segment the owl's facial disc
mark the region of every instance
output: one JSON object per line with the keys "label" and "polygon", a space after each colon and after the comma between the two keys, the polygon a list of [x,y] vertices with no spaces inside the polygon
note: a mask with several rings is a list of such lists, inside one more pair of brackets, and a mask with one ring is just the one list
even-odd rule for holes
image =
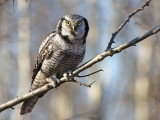
{"label": "owl's facial disc", "polygon": [[82,20],[81,20],[77,22],[77,20],[71,20],[71,22],[65,19],[66,23],[66,26],[69,26],[67,28],[71,30],[71,31],[76,33],[78,29],[82,24]]}
{"label": "owl's facial disc", "polygon": [[88,33],[89,28],[87,20],[83,17],[79,15],[73,14],[69,15],[67,15],[63,17],[62,17],[57,26],[57,30],[61,33],[62,36],[67,36],[70,40],[73,39],[71,40],[76,39],[85,39]]}
{"label": "owl's facial disc", "polygon": [[83,38],[83,37],[85,33],[85,26],[83,21],[82,20],[70,19],[64,19],[62,25],[62,30],[61,28],[62,35],[65,35],[66,37],[66,35],[70,37],[75,37],[73,38],[78,39]]}

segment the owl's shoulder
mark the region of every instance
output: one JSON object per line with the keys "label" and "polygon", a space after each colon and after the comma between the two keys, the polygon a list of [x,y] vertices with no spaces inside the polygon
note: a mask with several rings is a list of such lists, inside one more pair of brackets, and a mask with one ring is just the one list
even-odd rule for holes
{"label": "owl's shoulder", "polygon": [[40,53],[43,47],[48,45],[45,43],[49,43],[50,40],[51,42],[52,37],[53,39],[56,34],[56,31],[54,31],[49,34],[47,36],[42,42],[39,48],[39,53]]}

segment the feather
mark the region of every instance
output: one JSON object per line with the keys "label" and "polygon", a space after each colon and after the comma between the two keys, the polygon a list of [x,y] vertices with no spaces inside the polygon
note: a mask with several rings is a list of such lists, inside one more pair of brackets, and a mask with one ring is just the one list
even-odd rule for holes
{"label": "feather", "polygon": [[32,80],[31,85],[32,85],[35,78],[37,74],[41,68],[43,62],[45,58],[49,56],[53,51],[49,50],[51,49],[50,45],[51,47],[51,41],[50,43],[52,37],[53,38],[55,36],[55,31],[51,33],[47,36],[46,40],[45,38],[41,45],[39,49],[39,53],[37,58],[36,63],[33,69],[32,76]]}

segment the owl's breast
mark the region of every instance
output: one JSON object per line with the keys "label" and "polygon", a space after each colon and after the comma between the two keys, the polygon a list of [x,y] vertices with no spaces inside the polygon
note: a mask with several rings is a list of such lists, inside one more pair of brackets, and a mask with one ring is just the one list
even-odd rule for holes
{"label": "owl's breast", "polygon": [[76,69],[76,68],[82,61],[84,57],[85,51],[79,54],[71,52],[65,52],[60,50],[56,50],[58,51],[53,52],[52,57],[49,58],[51,59],[45,59],[43,63],[42,68],[41,68],[44,74],[45,72],[46,76],[50,76],[54,73],[60,73],[64,72],[68,70],[72,70]]}
{"label": "owl's breast", "polygon": [[58,33],[55,37],[53,44],[55,44],[52,46],[57,46],[57,48],[62,49],[63,52],[68,53],[80,54],[84,52],[86,48],[86,44],[84,43],[85,39],[72,39],[68,40],[71,42],[66,42],[66,40],[63,40],[66,38],[62,38]]}

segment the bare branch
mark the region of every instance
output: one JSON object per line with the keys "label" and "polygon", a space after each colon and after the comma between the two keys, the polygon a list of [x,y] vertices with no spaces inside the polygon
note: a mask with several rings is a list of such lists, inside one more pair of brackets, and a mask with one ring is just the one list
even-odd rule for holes
{"label": "bare branch", "polygon": [[116,42],[114,40],[117,35],[120,31],[127,23],[127,21],[128,23],[131,18],[132,17],[137,13],[143,10],[145,10],[143,9],[147,6],[149,6],[149,4],[151,1],[152,0],[148,0],[146,3],[136,10],[129,15],[128,16],[126,20],[122,23],[114,33],[112,33],[112,36],[109,43],[108,44],[106,51],[111,49],[112,44]]}
{"label": "bare branch", "polygon": [[80,75],[82,76],[78,75],[76,77],[82,78],[83,77],[87,77],[99,72],[104,71],[101,69],[99,70],[86,75]]}
{"label": "bare branch", "polygon": [[74,82],[80,85],[81,86],[89,87],[89,89],[94,82],[95,84],[95,81],[89,84],[87,84],[80,82],[76,80],[72,81],[69,82]]}
{"label": "bare branch", "polygon": [[115,48],[108,51],[106,51],[98,55],[94,58],[79,68],[73,72],[73,76],[74,74],[75,76],[79,73],[90,67],[98,62],[102,61],[103,59],[109,56],[113,56],[114,54],[118,53],[127,48],[133,46],[135,46],[135,44],[145,39],[150,36],[159,32],[160,30],[160,25],[147,32],[141,36],[137,37],[134,39],[119,46]]}
{"label": "bare branch", "polygon": [[53,85],[49,84],[46,85],[36,90],[26,94],[20,97],[17,97],[1,105],[0,106],[0,112],[1,112],[6,109],[10,108],[14,108],[12,107],[24,101],[33,97],[41,94],[44,93],[53,88],[55,88]]}
{"label": "bare branch", "polygon": [[[102,53],[98,55],[94,58],[79,68],[78,68],[73,72],[72,76],[74,77],[78,75],[78,73],[79,73],[87,69],[88,68],[89,68],[93,65],[101,61],[105,58],[109,56],[113,56],[115,54],[120,52],[125,49],[135,45],[136,44],[141,41],[149,37],[154,34],[158,33],[160,30],[160,25],[147,32],[141,36],[137,37],[134,39],[119,46],[115,48],[108,51]],[[68,80],[68,78],[64,77],[63,77],[60,79],[60,83],[54,84],[56,85],[51,84],[47,84],[44,86],[36,90],[26,94],[21,97],[16,97],[16,98],[1,105],[0,106],[0,112],[1,112],[9,108],[11,108],[16,105],[26,100],[38,95],[45,93],[51,89],[56,88],[62,84],[66,82],[76,82],[74,81]],[[88,85],[83,84],[85,83],[81,83],[77,81],[76,83],[77,83],[84,86],[88,87],[92,87],[90,86],[94,83],[92,83]]]}

